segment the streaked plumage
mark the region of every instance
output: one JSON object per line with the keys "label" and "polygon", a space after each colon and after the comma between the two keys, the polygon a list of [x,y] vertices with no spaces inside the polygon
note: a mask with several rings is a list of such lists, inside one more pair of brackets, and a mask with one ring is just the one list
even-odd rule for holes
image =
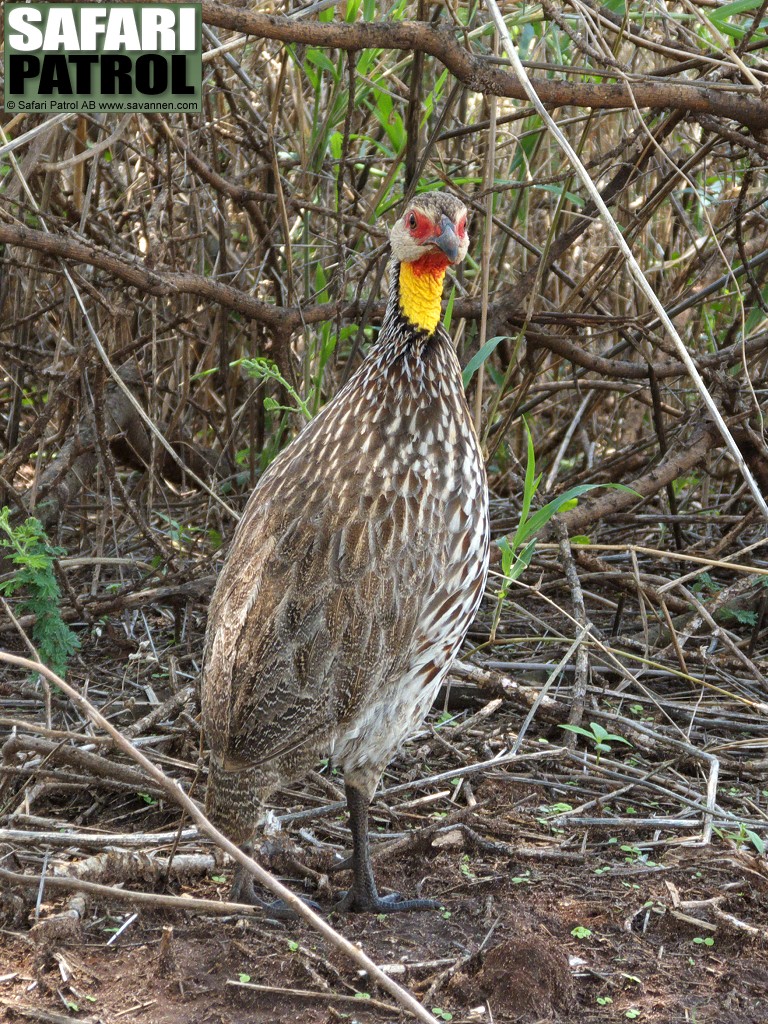
{"label": "streaked plumage", "polygon": [[[352,379],[268,468],[252,495],[235,534],[210,605],[202,690],[204,728],[212,750],[206,805],[212,819],[238,844],[251,840],[263,803],[276,788],[302,776],[325,755],[343,769],[353,831],[353,884],[340,909],[386,911],[423,908],[429,901],[378,898],[367,849],[367,807],[382,772],[401,742],[422,722],[478,608],[487,572],[489,540],[487,490],[482,459],[463,393],[460,369],[450,337],[436,319],[445,267],[467,254],[466,210],[457,198],[436,192],[414,200],[392,230],[391,292],[378,340]],[[401,261],[410,263],[409,277],[401,276]],[[238,896],[246,890],[243,876],[236,881]]]}

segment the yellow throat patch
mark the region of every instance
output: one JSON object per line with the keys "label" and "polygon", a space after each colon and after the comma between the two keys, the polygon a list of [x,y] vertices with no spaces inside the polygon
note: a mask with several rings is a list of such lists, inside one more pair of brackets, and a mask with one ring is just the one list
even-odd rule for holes
{"label": "yellow throat patch", "polygon": [[416,263],[401,263],[399,272],[400,306],[405,317],[417,327],[429,333],[433,333],[441,319],[441,304],[443,285],[447,263],[441,255],[440,260],[431,260],[424,258]]}

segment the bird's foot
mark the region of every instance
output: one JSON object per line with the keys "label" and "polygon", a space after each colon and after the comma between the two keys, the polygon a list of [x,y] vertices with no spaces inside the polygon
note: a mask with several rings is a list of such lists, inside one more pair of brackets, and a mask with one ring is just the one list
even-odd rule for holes
{"label": "bird's foot", "polygon": [[335,873],[340,871],[351,870],[354,868],[354,859],[352,855],[338,859],[329,866],[325,868],[325,873],[328,874]]}
{"label": "bird's foot", "polygon": [[[263,909],[266,916],[274,919],[281,920],[294,921],[299,920],[300,916],[295,910],[284,901],[280,899],[270,901],[259,900],[257,904]],[[322,909],[320,905],[314,901],[303,897],[298,897],[304,905],[316,913],[321,913]]]}
{"label": "bird's foot", "polygon": [[392,893],[382,897],[375,893],[360,892],[350,889],[342,895],[338,902],[333,906],[332,911],[338,913],[363,913],[386,914],[439,909],[442,904],[438,901],[427,899],[403,899],[399,893]]}
{"label": "bird's foot", "polygon": [[[255,889],[253,876],[239,865],[236,869],[230,894],[230,901],[238,903],[246,904],[261,908],[268,917],[280,920],[297,920],[299,915],[283,900],[279,899],[268,901],[259,896]],[[314,901],[301,897],[297,897],[307,906],[315,912],[320,912],[322,908]]]}

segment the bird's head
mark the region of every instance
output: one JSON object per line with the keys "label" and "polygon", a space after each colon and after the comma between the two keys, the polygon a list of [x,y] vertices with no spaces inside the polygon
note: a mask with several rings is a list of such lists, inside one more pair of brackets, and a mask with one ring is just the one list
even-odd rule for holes
{"label": "bird's head", "polygon": [[469,242],[467,231],[467,210],[463,202],[449,192],[424,193],[410,202],[401,216],[390,231],[390,239],[393,256],[401,263],[427,263],[431,266],[442,266],[443,271],[448,265],[460,263],[466,255]]}
{"label": "bird's head", "polygon": [[399,276],[400,308],[407,319],[420,329],[432,333],[440,319],[443,280],[448,265],[458,264],[465,258],[469,243],[467,232],[467,208],[456,196],[445,192],[434,192],[421,195],[411,201],[390,231],[392,255],[400,266]]}

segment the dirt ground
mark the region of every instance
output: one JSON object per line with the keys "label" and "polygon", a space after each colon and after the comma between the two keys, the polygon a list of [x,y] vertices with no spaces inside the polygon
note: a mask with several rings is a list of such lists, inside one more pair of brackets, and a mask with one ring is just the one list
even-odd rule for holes
{"label": "dirt ground", "polygon": [[[69,699],[3,658],[37,651],[189,795],[202,800],[206,769],[197,698],[208,604],[239,515],[269,462],[342,387],[377,337],[386,305],[387,230],[407,211],[400,198],[446,187],[467,200],[472,248],[444,293],[488,467],[493,559],[483,606],[429,722],[388,767],[371,823],[380,890],[439,898],[444,909],[389,917],[332,915],[331,906],[349,878],[327,872],[350,844],[339,779],[325,766],[272,798],[286,840],[259,853],[281,880],[316,900],[331,923],[417,997],[436,1021],[466,1024],[561,1021],[570,1024],[768,1024],[768,534],[753,487],[768,495],[768,245],[765,2],[503,4],[510,32],[678,332],[673,339],[638,287],[569,161],[519,94],[482,4],[355,2],[344,4],[207,4],[204,113],[119,117],[5,112],[0,192],[0,650],[0,1021],[52,1024],[368,1024],[409,1018],[349,960],[307,925],[190,906],[189,899],[226,902],[233,869],[198,835],[176,836],[181,812]],[[634,102],[613,107],[619,86]]]}
{"label": "dirt ground", "polygon": [[[618,834],[612,829],[565,833],[542,819],[542,790],[489,777],[475,782],[473,808],[439,813],[435,824],[413,832],[404,852],[376,859],[380,888],[441,897],[444,910],[383,917],[329,917],[335,926],[421,999],[438,1021],[507,1023],[529,1021],[608,1022],[636,1020],[649,1024],[764,1024],[768,1019],[768,879],[763,861],[718,839],[707,848],[664,842],[650,855],[640,849],[653,834]],[[90,897],[82,922],[70,935],[34,929],[36,892],[4,886],[0,958],[0,1003],[5,1019],[157,1024],[269,1024],[406,1019],[363,974],[303,923],[146,910]],[[230,864],[211,877],[170,885],[164,891],[225,900]],[[37,916],[43,921],[64,909],[69,894],[47,890]],[[343,880],[316,873],[322,883],[315,897],[327,912]],[[293,834],[310,865],[319,861],[297,833]],[[379,827],[392,825],[383,812],[373,817]],[[164,890],[136,883],[127,888]],[[294,876],[291,885],[302,892],[302,882]]]}

